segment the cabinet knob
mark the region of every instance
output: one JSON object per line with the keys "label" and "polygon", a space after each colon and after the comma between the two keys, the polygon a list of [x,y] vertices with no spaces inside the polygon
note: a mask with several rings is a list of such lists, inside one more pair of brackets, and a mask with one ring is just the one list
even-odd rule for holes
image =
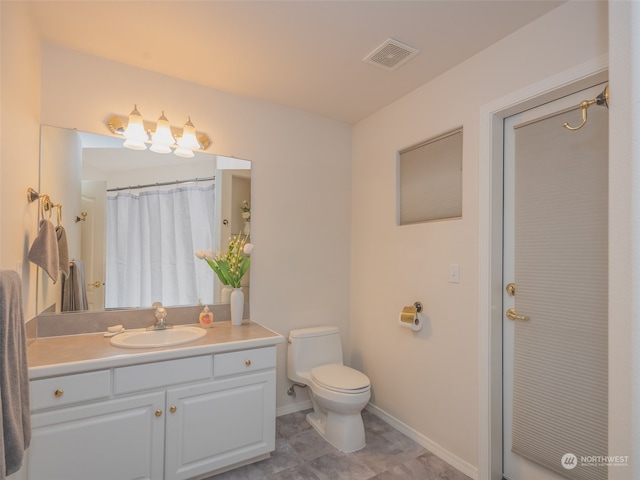
{"label": "cabinet knob", "polygon": [[177,411],[177,407],[174,405],[173,404],[170,408],[170,412],[173,413],[175,413]]}
{"label": "cabinet knob", "polygon": [[245,365],[248,367],[252,365],[250,364],[252,363],[250,359],[248,359],[245,361]]}
{"label": "cabinet knob", "polygon": [[63,389],[56,389],[54,392],[54,396],[58,398],[63,396],[64,392]]}
{"label": "cabinet knob", "polygon": [[155,412],[155,416],[158,417],[162,416],[163,411],[161,409],[157,409]]}

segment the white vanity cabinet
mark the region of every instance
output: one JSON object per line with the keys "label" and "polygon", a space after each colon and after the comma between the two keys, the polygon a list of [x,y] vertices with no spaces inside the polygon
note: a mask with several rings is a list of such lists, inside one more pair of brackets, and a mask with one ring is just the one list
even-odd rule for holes
{"label": "white vanity cabinet", "polygon": [[201,478],[229,466],[265,458],[275,447],[275,386],[276,346],[264,347],[118,367],[91,372],[31,380],[32,416],[32,440],[28,457],[28,480],[127,480],[131,479],[170,480]]}

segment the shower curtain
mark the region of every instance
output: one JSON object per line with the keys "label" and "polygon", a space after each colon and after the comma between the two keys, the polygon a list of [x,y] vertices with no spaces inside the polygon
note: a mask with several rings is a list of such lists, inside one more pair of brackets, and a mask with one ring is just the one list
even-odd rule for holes
{"label": "shower curtain", "polygon": [[214,213],[215,184],[206,186],[195,185],[175,187],[165,190],[156,189],[134,193],[121,191],[107,197],[107,220],[105,308],[148,307],[157,302],[171,306],[213,303],[213,273],[206,263],[194,257],[195,251],[214,247],[215,230]]}

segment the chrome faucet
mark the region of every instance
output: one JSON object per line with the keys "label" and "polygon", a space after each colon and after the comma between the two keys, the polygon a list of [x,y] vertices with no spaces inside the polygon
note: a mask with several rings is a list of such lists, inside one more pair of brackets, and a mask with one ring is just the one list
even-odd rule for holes
{"label": "chrome faucet", "polygon": [[166,323],[165,319],[167,315],[167,312],[160,302],[154,302],[152,306],[156,308],[155,312],[156,322],[155,324],[147,328],[147,330],[163,330],[173,328],[173,325]]}

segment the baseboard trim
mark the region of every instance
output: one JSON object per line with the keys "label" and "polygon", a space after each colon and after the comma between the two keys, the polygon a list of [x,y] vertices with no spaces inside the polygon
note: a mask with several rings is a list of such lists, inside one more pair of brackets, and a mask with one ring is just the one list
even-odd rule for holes
{"label": "baseboard trim", "polygon": [[420,433],[416,431],[396,418],[392,416],[383,410],[370,403],[365,407],[367,411],[373,414],[422,446],[461,472],[475,480],[478,478],[478,469],[455,455]]}

